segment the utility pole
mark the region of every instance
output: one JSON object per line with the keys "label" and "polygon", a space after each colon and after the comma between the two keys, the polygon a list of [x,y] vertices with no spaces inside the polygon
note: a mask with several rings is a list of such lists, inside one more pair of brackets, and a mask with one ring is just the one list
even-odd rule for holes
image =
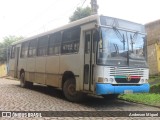
{"label": "utility pole", "polygon": [[91,4],[92,14],[97,14],[98,13],[98,9],[97,0],[91,0]]}

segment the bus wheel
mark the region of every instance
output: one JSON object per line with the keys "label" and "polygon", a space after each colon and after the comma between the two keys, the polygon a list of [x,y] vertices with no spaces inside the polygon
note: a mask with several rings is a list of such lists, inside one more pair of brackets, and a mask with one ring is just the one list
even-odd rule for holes
{"label": "bus wheel", "polygon": [[63,87],[63,91],[64,95],[67,99],[68,100],[72,102],[79,102],[83,100],[84,94],[80,92],[78,92],[76,91],[76,87],[75,80],[72,78],[68,79],[67,79],[64,84]]}
{"label": "bus wheel", "polygon": [[110,94],[106,95],[102,95],[104,99],[112,100],[117,99],[119,94]]}
{"label": "bus wheel", "polygon": [[31,82],[26,81],[25,78],[25,73],[23,73],[25,72],[21,73],[20,78],[20,86],[24,88],[27,87],[32,87],[33,85],[33,83]]}

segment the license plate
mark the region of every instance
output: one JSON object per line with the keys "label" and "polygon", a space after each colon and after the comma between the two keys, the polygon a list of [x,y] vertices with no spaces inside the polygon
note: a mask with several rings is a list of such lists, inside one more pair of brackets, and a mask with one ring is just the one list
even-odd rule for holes
{"label": "license plate", "polygon": [[133,92],[133,90],[124,90],[124,94],[132,94]]}

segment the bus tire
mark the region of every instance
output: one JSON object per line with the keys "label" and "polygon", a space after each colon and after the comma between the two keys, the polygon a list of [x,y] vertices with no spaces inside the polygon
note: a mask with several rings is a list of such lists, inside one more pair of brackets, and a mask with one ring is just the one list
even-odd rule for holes
{"label": "bus tire", "polygon": [[25,80],[25,73],[23,73],[25,72],[21,73],[20,78],[20,86],[23,88],[28,87],[32,87],[33,85],[33,83]]}
{"label": "bus tire", "polygon": [[113,100],[117,99],[119,95],[120,94],[109,94],[107,95],[102,95],[104,99]]}
{"label": "bus tire", "polygon": [[63,89],[64,96],[66,97],[68,101],[73,102],[79,102],[83,100],[84,96],[84,94],[80,92],[77,92],[76,89],[75,79],[74,78],[70,78],[68,79],[64,82]]}

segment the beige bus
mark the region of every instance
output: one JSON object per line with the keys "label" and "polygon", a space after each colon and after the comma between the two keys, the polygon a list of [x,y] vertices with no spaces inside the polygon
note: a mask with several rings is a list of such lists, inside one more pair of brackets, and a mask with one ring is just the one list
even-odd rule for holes
{"label": "beige bus", "polygon": [[20,83],[21,87],[31,87],[35,83],[56,87],[62,89],[65,96],[69,101],[79,101],[84,94],[89,94],[100,95],[106,98],[111,97],[115,98],[120,94],[132,93],[145,92],[149,92],[148,75],[148,68],[146,60],[147,53],[146,52],[146,36],[143,25],[121,19],[98,15],[93,15],[70,23],[64,26],[29,38],[16,42],[11,45],[10,53],[9,66],[9,75],[20,79]]}

